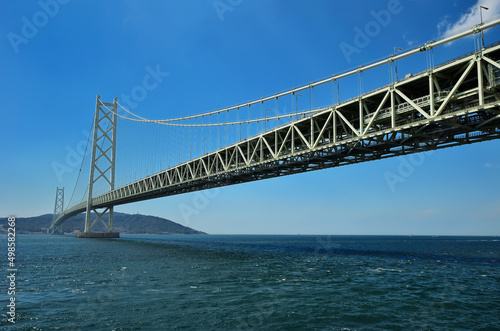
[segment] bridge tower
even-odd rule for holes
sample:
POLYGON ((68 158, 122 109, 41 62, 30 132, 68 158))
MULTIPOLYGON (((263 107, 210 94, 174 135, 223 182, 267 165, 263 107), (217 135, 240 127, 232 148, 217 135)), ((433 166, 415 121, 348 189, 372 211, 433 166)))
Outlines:
MULTIPOLYGON (((58 216, 63 213, 64 207, 64 188, 61 188, 57 187, 56 194, 55 204, 54 209, 52 224, 53 224, 58 216)), ((57 232, 62 233, 62 224, 58 226, 52 228, 52 233, 57 232)))
POLYGON ((94 121, 93 142, 92 147, 90 177, 89 184, 84 233, 80 233, 77 237, 118 237, 119 233, 113 232, 113 207, 97 208, 93 206, 93 188, 97 181, 103 180, 109 184, 109 189, 113 191, 115 183, 115 166, 116 144, 117 112, 117 98, 115 98, 113 104, 101 102, 99 94, 97 97, 94 121), (90 230, 100 220, 107 229, 107 233, 91 233, 90 230), (97 216, 92 220, 92 211, 97 216), (104 216, 108 213, 107 221, 104 216))

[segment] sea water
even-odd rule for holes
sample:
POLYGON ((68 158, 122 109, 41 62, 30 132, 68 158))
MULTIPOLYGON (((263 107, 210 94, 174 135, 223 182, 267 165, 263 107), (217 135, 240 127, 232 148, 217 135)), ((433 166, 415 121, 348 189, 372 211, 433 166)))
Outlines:
MULTIPOLYGON (((0 328, 7 330, 378 330, 500 330, 500 239, 493 237, 320 236, 232 236, 206 235, 184 236, 156 235, 125 235, 118 239, 79 239, 70 236, 18 235, 16 239, 16 323, 9 322, 7 312, 9 282, 6 277, 2 280, 0 328)), ((3 260, 7 270, 7 245, 4 245, 3 260)), ((0 240, 6 244, 7 238, 4 234, 0 240)))

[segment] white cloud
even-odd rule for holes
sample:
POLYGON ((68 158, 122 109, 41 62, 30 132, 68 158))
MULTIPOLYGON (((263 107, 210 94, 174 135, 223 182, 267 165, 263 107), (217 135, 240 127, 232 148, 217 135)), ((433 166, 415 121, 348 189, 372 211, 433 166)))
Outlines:
POLYGON ((406 32, 404 32, 402 36, 403 39, 406 43, 408 47, 412 47, 415 44, 417 44, 417 41, 415 40, 409 40, 408 37, 408 33, 406 32))
POLYGON ((487 163, 484 164, 484 167, 492 169, 496 169, 500 168, 500 166, 498 165, 487 162, 487 163))
POLYGON ((457 34, 474 26, 481 22, 480 13, 480 6, 490 8, 487 10, 482 10, 483 22, 490 20, 500 15, 500 1, 496 0, 478 0, 475 4, 468 8, 467 12, 460 17, 456 22, 449 22, 449 16, 446 17, 437 25, 439 37, 446 37, 457 34))

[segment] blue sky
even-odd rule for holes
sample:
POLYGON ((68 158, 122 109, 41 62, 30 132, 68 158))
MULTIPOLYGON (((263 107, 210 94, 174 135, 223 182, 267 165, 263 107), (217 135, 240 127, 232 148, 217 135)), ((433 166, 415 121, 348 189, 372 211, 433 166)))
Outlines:
MULTIPOLYGON (((4 2, 0 16, 0 96, 2 101, 0 187, 0 216, 31 216, 53 212, 56 187, 65 187, 67 201, 75 184, 80 162, 71 154, 81 148, 91 124, 97 94, 110 103, 117 96, 121 102, 136 89, 152 71, 157 73, 156 80, 149 80, 147 94, 128 102, 135 112, 147 118, 168 118, 195 114, 238 104, 309 83, 390 55, 396 47, 408 49, 478 23, 478 5, 489 7, 483 14, 485 21, 500 14, 500 4, 495 0, 473 1, 401 1, 258 0, 108 1, 42 0, 38 2, 4 2), (382 10, 391 13, 372 37, 357 48, 356 33, 374 22, 382 10), (58 175, 53 167, 55 162, 69 166, 70 171, 58 175), (345 44, 355 46, 357 51, 345 53, 345 44)), ((116 207, 116 211, 157 215, 209 233, 330 234, 439 234, 500 235, 500 165, 499 140, 410 156, 343 167, 149 201, 116 207), (404 181, 391 187, 385 178, 388 172, 396 173, 405 168, 404 181)), ((472 37, 434 50, 435 64, 474 49, 472 37)), ((399 75, 426 69, 426 58, 421 56, 398 63, 399 75)), ((388 82, 378 76, 366 74, 363 89, 367 91, 388 82)), ((500 40, 499 28, 485 32, 486 44, 500 40)), ((352 88, 341 92, 349 95, 357 91, 352 88)))

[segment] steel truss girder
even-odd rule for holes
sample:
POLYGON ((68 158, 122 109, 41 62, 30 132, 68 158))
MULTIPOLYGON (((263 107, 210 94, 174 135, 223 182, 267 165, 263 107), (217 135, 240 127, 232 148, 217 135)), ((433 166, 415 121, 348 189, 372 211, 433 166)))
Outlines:
MULTIPOLYGON (((116 189, 92 199, 92 206, 100 208, 160 197, 298 173, 403 155, 500 138, 500 99, 495 91, 499 88, 483 77, 487 75, 483 68, 487 65, 499 67, 497 61, 500 57, 500 45, 490 48, 435 68, 336 105, 318 110, 315 114, 278 127, 258 135, 116 189)), ((68 214, 81 212, 82 204, 72 207, 68 214)))

